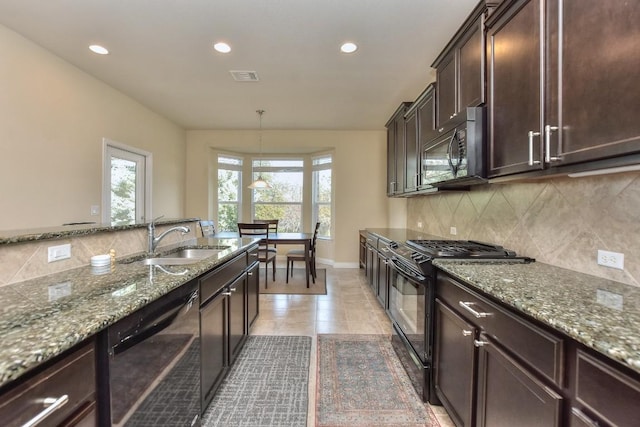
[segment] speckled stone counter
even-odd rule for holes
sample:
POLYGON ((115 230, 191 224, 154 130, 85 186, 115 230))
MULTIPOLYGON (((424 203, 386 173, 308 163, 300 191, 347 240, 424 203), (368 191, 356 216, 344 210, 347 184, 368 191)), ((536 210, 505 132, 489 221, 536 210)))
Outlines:
POLYGON ((256 244, 254 239, 195 239, 181 244, 174 249, 186 247, 213 248, 221 246, 227 247, 215 255, 187 265, 165 266, 146 266, 140 261, 115 263, 104 272, 88 266, 1 287, 0 294, 0 386, 5 385, 39 364, 56 356, 147 304, 230 259, 239 253, 256 244))
MULTIPOLYGON (((62 238, 67 238, 98 233, 109 231, 119 231, 147 227, 148 223, 130 224, 113 226, 109 224, 71 224, 67 226, 50 227, 16 230, 0 230, 0 244, 11 244, 62 238)), ((156 225, 167 225, 199 221, 198 218, 163 219, 156 221, 156 225)))
POLYGON ((444 239, 441 237, 435 236, 424 233, 417 231, 408 229, 390 228, 367 228, 366 231, 386 240, 398 242, 404 242, 407 240, 434 239, 444 239))
POLYGON ((471 262, 448 260, 435 260, 433 265, 504 303, 521 311, 571 337, 581 343, 640 372, 640 288, 541 263, 519 264, 496 262, 471 262))

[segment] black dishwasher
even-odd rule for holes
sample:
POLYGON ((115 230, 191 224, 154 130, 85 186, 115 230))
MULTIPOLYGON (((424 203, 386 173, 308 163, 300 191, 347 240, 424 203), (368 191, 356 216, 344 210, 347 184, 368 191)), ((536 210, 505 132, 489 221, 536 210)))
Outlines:
POLYGON ((109 327, 108 332, 110 414, 107 418, 112 426, 199 426, 201 413, 199 314, 199 283, 193 280, 139 310, 109 327))

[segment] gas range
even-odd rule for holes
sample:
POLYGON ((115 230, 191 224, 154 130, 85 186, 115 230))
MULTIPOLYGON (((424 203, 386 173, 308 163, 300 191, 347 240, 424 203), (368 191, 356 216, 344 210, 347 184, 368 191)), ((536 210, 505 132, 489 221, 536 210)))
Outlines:
POLYGON ((406 269, 410 269, 431 277, 433 268, 431 264, 432 259, 441 258, 477 260, 501 260, 519 262, 533 262, 531 258, 517 256, 516 252, 505 248, 499 245, 469 240, 408 240, 404 243, 392 242, 389 247, 395 264, 406 269))

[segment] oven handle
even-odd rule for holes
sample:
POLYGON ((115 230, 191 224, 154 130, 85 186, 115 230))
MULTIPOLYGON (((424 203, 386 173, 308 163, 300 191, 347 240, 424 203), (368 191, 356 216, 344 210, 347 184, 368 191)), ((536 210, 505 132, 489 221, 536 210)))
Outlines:
POLYGON ((392 266, 395 270, 403 276, 411 280, 417 281, 422 283, 426 281, 426 277, 410 269, 403 265, 399 259, 392 255, 391 260, 393 265, 392 266))

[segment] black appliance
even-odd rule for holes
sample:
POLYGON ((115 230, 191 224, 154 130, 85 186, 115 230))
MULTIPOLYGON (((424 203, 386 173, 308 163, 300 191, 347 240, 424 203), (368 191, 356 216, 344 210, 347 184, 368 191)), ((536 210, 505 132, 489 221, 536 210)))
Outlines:
POLYGON ((436 258, 450 258, 476 260, 503 260, 513 262, 530 262, 535 260, 525 257, 518 257, 516 253, 499 246, 480 242, 459 240, 409 240, 405 243, 392 242, 389 247, 390 259, 389 314, 393 323, 392 334, 392 343, 395 350, 408 373, 414 387, 423 400, 436 404, 440 404, 436 396, 432 379, 433 341, 433 318, 435 299, 435 268, 431 261, 436 258))
MULTIPOLYGON (((108 403, 101 410, 100 425, 125 426, 201 426, 200 355, 199 328, 199 291, 197 281, 193 281, 174 290, 109 327, 107 331, 108 371, 108 403)), ((127 297, 127 288, 116 291, 122 299, 127 297)))
POLYGON ((486 138, 485 111, 484 107, 468 107, 465 112, 445 128, 438 129, 439 135, 421 146, 421 190, 462 187, 487 182, 486 175, 484 144, 486 138))

